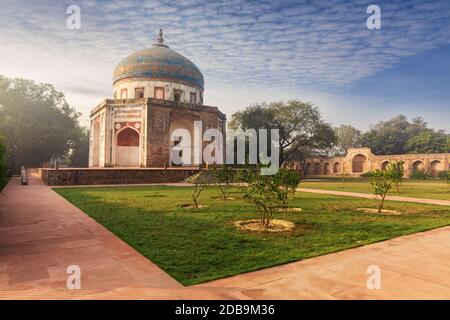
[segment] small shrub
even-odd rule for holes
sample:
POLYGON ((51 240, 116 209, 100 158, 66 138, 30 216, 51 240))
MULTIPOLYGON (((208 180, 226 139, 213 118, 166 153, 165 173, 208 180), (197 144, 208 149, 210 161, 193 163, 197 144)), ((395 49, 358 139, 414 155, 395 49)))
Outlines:
POLYGON ((297 174, 285 170, 281 170, 275 175, 263 175, 257 174, 252 170, 247 170, 246 179, 247 185, 242 187, 243 199, 246 200, 256 207, 259 215, 261 224, 264 228, 268 228, 273 215, 274 210, 282 206, 287 206, 289 200, 295 192, 295 190, 299 183, 299 179, 297 174))
POLYGON ((393 178, 391 174, 387 169, 387 171, 375 169, 377 170, 371 170, 372 174, 370 178, 370 182, 373 187, 373 193, 378 199, 378 213, 381 213, 383 209, 385 200, 387 194, 391 188, 393 183, 393 178))
POLYGON ((445 181, 447 185, 450 185, 450 170, 448 171, 441 171, 438 175, 438 176, 441 180, 445 181))
POLYGON ((370 171, 365 173, 364 173, 360 175, 361 177, 370 178, 372 176, 372 172, 370 171))
POLYGON ((430 177, 425 171, 419 170, 415 170, 411 173, 410 177, 411 179, 424 180, 428 180, 430 177))
POLYGON ((187 182, 193 184, 194 188, 192 193, 192 197, 195 207, 195 208, 199 208, 199 206, 198 199, 202 191, 209 185, 213 183, 214 183, 214 179, 210 172, 206 171, 200 171, 200 172, 189 177, 185 180, 187 182))
POLYGON ((215 181, 218 185, 221 192, 222 198, 222 199, 226 200, 230 197, 229 196, 231 189, 232 184, 235 180, 235 173, 231 167, 227 165, 223 165, 220 169, 215 166, 213 167, 211 171, 215 181))
POLYGON ((404 170, 403 166, 404 162, 402 161, 398 161, 400 162, 393 162, 389 164, 386 171, 390 174, 391 178, 392 181, 396 188, 397 193, 400 193, 400 185, 403 180, 404 170))

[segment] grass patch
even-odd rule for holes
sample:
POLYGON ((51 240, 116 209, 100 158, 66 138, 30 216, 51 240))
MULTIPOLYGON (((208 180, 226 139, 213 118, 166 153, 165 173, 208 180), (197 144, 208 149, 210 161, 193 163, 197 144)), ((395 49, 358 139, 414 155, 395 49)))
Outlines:
MULTIPOLYGON (((394 187, 389 191, 388 195, 422 198, 445 200, 450 200, 450 186, 444 182, 439 180, 415 180, 405 179, 400 188, 400 192, 398 194, 394 187)), ((328 190, 367 193, 372 193, 372 188, 368 178, 347 178, 345 185, 340 178, 325 178, 317 179, 311 178, 315 181, 303 181, 300 185, 300 187, 304 188, 328 190)))
POLYGON ((302 212, 280 212, 275 214, 274 218, 295 222, 295 229, 286 233, 261 233, 243 232, 234 225, 235 221, 258 218, 254 209, 241 200, 238 193, 232 193, 236 200, 222 201, 212 198, 220 193, 216 187, 207 188, 200 197, 200 202, 209 208, 185 210, 180 205, 191 202, 191 187, 153 186, 136 187, 57 188, 53 190, 67 199, 159 266, 184 285, 189 285, 298 260, 430 229, 450 224, 450 208, 442 206, 424 205, 396 202, 388 202, 386 208, 403 212, 402 216, 366 214, 355 210, 362 207, 376 207, 373 200, 304 193, 297 193, 290 206, 303 208, 302 212), (154 197, 155 193, 165 197, 154 197))

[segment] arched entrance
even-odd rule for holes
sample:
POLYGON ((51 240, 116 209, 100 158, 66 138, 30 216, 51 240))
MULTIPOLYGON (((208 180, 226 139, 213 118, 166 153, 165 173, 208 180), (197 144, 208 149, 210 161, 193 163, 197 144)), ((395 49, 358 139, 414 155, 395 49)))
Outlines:
POLYGON ((329 175, 330 173, 330 165, 329 163, 325 163, 324 168, 324 173, 325 175, 329 175))
POLYGON ((306 163, 305 167, 305 171, 307 175, 309 175, 313 174, 313 170, 312 165, 311 163, 306 163))
POLYGON ((444 170, 442 161, 436 160, 435 160, 430 163, 430 175, 433 177, 437 177, 439 173, 440 172, 444 170))
POLYGON ((139 166, 140 144, 140 135, 138 131, 130 127, 126 127, 121 130, 117 132, 116 136, 115 165, 128 167, 139 166))
POLYGON ((341 171, 341 166, 339 162, 335 162, 337 163, 334 163, 333 168, 333 173, 340 173, 341 171))
POLYGON ((321 173, 321 168, 320 163, 315 163, 314 166, 314 174, 316 175, 320 175, 321 173))
POLYGON ((418 160, 413 163, 413 172, 424 172, 425 170, 425 166, 424 162, 423 162, 419 160, 418 160))
POLYGON ((361 173, 365 172, 366 169, 367 157, 363 155, 359 154, 355 156, 352 161, 352 172, 355 173, 361 173))
POLYGON ((384 161, 381 166, 381 170, 386 171, 390 163, 389 161, 384 161))

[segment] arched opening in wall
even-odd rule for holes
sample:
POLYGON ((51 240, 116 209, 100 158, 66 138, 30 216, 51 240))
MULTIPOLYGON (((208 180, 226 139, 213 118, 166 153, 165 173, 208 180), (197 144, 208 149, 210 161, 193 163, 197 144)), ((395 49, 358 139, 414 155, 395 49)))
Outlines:
POLYGON ((339 162, 335 162, 337 163, 334 163, 333 168, 333 173, 340 173, 341 171, 341 166, 339 162))
POLYGON ((367 165, 367 157, 363 155, 359 154, 355 156, 352 161, 352 172, 355 173, 361 173, 365 172, 367 165))
POLYGON ((100 123, 99 118, 95 118, 93 122, 93 126, 92 130, 93 130, 92 136, 93 134, 92 149, 92 166, 94 167, 98 167, 100 162, 99 160, 100 152, 100 123))
POLYGON ((438 160, 435 160, 430 163, 430 174, 432 177, 436 177, 440 174, 438 173, 444 170, 443 164, 442 162, 438 160))
POLYGON ((324 166, 324 173, 325 175, 329 175, 331 173, 330 170, 330 165, 329 163, 325 163, 324 166))
POLYGON ((144 98, 144 88, 140 87, 142 88, 135 88, 135 98, 139 99, 144 98))
POLYGON ((180 90, 176 90, 175 88, 174 93, 174 101, 177 102, 181 102, 182 98, 182 91, 180 90))
POLYGON ((424 162, 423 162, 419 160, 418 160, 414 162, 413 163, 413 167, 412 165, 413 172, 424 172, 425 170, 425 166, 424 162))
POLYGON ((116 166, 120 166, 129 167, 139 166, 140 144, 140 136, 139 132, 134 129, 130 127, 125 127, 116 133, 115 164, 116 166))
POLYGON ((381 166, 381 170, 386 171, 390 163, 389 161, 385 161, 383 162, 382 162, 381 166))
POLYGON ((309 175, 313 174, 313 168, 311 163, 306 163, 305 167, 305 171, 307 175, 309 175))
POLYGON ((316 175, 320 175, 321 173, 321 167, 320 163, 315 163, 314 166, 314 174, 316 175))
POLYGON ((194 125, 193 120, 189 119, 175 119, 170 123, 169 134, 169 166, 194 166, 194 154, 196 153, 200 154, 201 150, 195 149, 193 143, 194 125), (179 158, 175 157, 173 153, 177 153, 178 157, 179 158), (172 135, 175 138, 172 142, 172 135), (179 151, 175 150, 179 149, 179 151))

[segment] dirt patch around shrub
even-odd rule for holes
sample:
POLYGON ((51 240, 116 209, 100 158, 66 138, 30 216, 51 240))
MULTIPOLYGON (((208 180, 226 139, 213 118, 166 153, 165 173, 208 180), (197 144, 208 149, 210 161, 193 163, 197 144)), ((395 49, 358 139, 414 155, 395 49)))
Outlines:
POLYGON ((391 210, 383 209, 380 214, 380 212, 378 212, 378 209, 372 208, 358 208, 357 211, 360 211, 366 213, 378 214, 389 215, 402 215, 402 213, 394 210, 391 210))
POLYGON ((287 208, 280 208, 276 209, 276 212, 283 213, 283 212, 286 213, 293 213, 300 212, 304 209, 301 208, 295 207, 291 207, 287 208))
POLYGON ((197 207, 193 204, 183 204, 180 206, 184 209, 200 209, 209 208, 209 206, 205 205, 201 205, 201 204, 197 207))
POLYGON ((239 229, 244 231, 261 232, 287 232, 293 230, 295 227, 295 223, 285 220, 276 219, 272 219, 268 228, 264 228, 261 224, 261 219, 251 219, 249 220, 241 220, 235 222, 235 226, 239 229))

